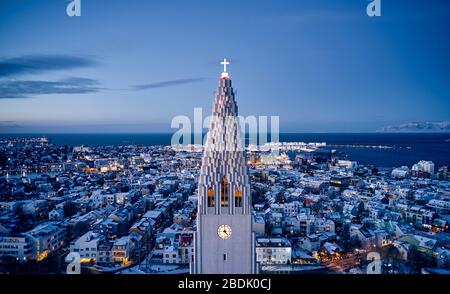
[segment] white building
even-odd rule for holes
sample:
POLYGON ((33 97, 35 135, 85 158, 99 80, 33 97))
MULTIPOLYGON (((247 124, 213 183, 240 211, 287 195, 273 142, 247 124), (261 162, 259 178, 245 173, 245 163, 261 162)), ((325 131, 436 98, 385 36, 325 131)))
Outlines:
POLYGON ((310 253, 317 251, 320 249, 320 240, 318 235, 314 234, 304 237, 300 237, 299 240, 298 244, 299 248, 310 253))
POLYGON ((335 231, 335 225, 333 221, 328 219, 320 218, 316 218, 314 224, 314 229, 315 233, 334 233, 335 231))
POLYGON ((163 263, 182 264, 191 264, 194 260, 194 256, 193 235, 191 234, 180 234, 177 240, 168 245, 164 247, 163 252, 163 263))
POLYGON ((36 248, 34 247, 34 243, 33 238, 27 235, 21 236, 0 236, 0 257, 11 257, 21 262, 36 259, 36 248))
POLYGON ((48 216, 49 218, 49 220, 60 220, 64 219, 64 215, 65 216, 63 208, 58 207, 50 211, 48 216))
POLYGON ((271 264, 287 264, 291 263, 291 257, 292 249, 289 240, 282 238, 256 238, 256 254, 257 262, 264 265, 271 264))
POLYGON ((450 212, 450 201, 446 200, 432 199, 425 205, 428 207, 435 210, 436 211, 444 214, 450 212))
POLYGON ((116 200, 115 199, 115 194, 108 194, 104 195, 104 196, 106 200, 106 203, 110 205, 114 204, 116 200))
POLYGON ((45 200, 33 200, 29 201, 26 201, 23 206, 22 208, 24 213, 26 214, 37 215, 43 212, 47 212, 48 210, 48 202, 45 200))
POLYGON ((420 171, 428 173, 432 176, 434 175, 434 170, 435 166, 433 162, 432 161, 428 161, 422 160, 412 166, 412 170, 416 172, 420 172, 420 171))
POLYGON ((357 167, 357 163, 356 161, 344 160, 338 160, 336 165, 342 168, 351 169, 355 169, 357 167))
POLYGON ((409 176, 410 171, 409 168, 406 166, 401 166, 403 167, 394 168, 391 173, 391 177, 394 178, 402 179, 410 177, 409 176))
POLYGON ((258 214, 254 214, 252 228, 256 236, 264 236, 265 232, 265 221, 264 214, 260 213, 256 213, 258 214))
POLYGON ((106 238, 102 235, 89 231, 76 240, 71 242, 70 247, 70 252, 79 252, 82 261, 96 261, 98 256, 97 254, 99 243, 106 238))
POLYGON ((133 247, 133 243, 129 236, 124 236, 114 242, 112 249, 112 255, 113 261, 117 263, 128 264, 130 261, 132 253, 134 249, 133 247))
POLYGON ((46 223, 39 225, 32 230, 27 233, 32 236, 34 240, 35 244, 37 259, 38 261, 47 258, 48 254, 55 251, 59 249, 64 245, 66 236, 66 230, 53 224, 49 223, 46 223))
POLYGON ((13 212, 17 210, 21 205, 22 204, 18 201, 12 201, 10 202, 0 202, 0 210, 3 210, 13 212))
POLYGON ((179 224, 183 225, 187 223, 189 220, 189 216, 185 214, 180 212, 181 213, 175 213, 173 218, 173 222, 179 224))
MULTIPOLYGON (((130 193, 116 193, 114 194, 115 198, 115 202, 120 205, 126 204, 130 197, 130 193)), ((108 200, 109 202, 109 199, 108 200)))
POLYGON ((296 216, 299 210, 302 206, 299 201, 292 201, 294 202, 284 203, 284 208, 283 212, 285 216, 296 216))
POLYGON ((411 206, 413 207, 409 207, 405 210, 401 211, 403 219, 407 222, 419 227, 423 226, 427 226, 430 227, 432 223, 434 216, 434 212, 424 208, 421 207, 423 206, 411 206))
POLYGON ((105 242, 101 242, 98 244, 97 257, 97 264, 106 264, 108 265, 113 263, 113 254, 112 252, 113 244, 112 242, 104 241, 105 242))
POLYGON ((301 214, 298 216, 297 217, 299 221, 299 227, 298 229, 300 236, 307 236, 312 233, 314 225, 315 219, 316 218, 312 215, 306 214, 301 214))

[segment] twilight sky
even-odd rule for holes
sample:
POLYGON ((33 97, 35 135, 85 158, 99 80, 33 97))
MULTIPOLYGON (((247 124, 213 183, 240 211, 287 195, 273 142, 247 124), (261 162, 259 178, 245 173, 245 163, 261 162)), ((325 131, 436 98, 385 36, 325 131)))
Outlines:
POLYGON ((369 18, 366 13, 367 0, 300 0, 284 1, 229 0, 225 1, 147 0, 82 0, 82 14, 79 18, 66 16, 67 0, 0 0, 0 132, 168 132, 173 117, 177 115, 193 116, 193 107, 203 107, 205 117, 210 114, 214 91, 221 71, 220 60, 226 57, 232 62, 228 68, 237 93, 240 115, 280 115, 281 132, 355 132, 374 131, 383 126, 414 121, 441 121, 450 119, 450 1, 444 0, 382 0, 382 17, 369 18))

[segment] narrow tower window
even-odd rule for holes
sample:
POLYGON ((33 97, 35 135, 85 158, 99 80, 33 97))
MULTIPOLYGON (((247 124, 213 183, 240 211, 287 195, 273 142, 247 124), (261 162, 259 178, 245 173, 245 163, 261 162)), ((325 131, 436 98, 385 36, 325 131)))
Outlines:
POLYGON ((207 203, 208 207, 214 207, 215 203, 214 198, 215 193, 214 190, 215 189, 209 188, 207 192, 207 203))
POLYGON ((235 207, 242 207, 242 190, 240 189, 236 189, 235 194, 235 207))
POLYGON ((221 206, 224 207, 228 207, 229 201, 229 184, 225 176, 223 179, 221 183, 221 206))

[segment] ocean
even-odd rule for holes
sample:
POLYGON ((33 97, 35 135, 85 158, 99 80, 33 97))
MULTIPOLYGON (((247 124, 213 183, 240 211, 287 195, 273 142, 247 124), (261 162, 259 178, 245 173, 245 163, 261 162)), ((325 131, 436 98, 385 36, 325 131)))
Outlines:
MULTIPOLYGON (((325 142, 333 148, 346 155, 348 159, 355 160, 361 164, 382 167, 396 167, 404 165, 411 166, 421 160, 429 160, 434 162, 436 167, 445 166, 450 166, 450 133, 280 133, 280 142, 325 142), (368 148, 359 146, 386 146, 391 148, 368 148)), ((147 134, 127 133, 118 133, 115 134, 0 134, 0 138, 23 137, 47 137, 51 143, 58 145, 81 146, 106 146, 110 145, 114 146, 135 144, 148 146, 155 145, 170 145, 172 133, 151 133, 147 134)))

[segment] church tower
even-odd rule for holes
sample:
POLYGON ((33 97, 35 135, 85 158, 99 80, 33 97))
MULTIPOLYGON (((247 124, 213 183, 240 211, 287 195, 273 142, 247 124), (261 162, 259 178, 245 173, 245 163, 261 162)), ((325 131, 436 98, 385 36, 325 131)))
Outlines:
POLYGON ((195 261, 192 269, 193 273, 204 274, 250 274, 255 273, 255 240, 252 230, 250 187, 244 151, 244 143, 238 117, 238 110, 230 77, 226 69, 229 62, 225 59, 223 60, 224 70, 221 76, 213 107, 213 111, 211 123, 204 148, 198 188, 197 231, 194 238, 195 248, 195 261))

